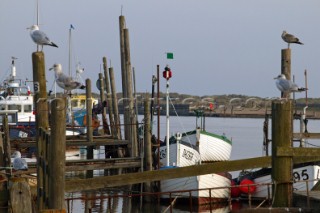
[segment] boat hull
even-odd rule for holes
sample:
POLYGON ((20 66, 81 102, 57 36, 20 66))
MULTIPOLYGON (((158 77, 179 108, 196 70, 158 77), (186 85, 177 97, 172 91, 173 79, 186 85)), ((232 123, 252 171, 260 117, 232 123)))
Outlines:
MULTIPOLYGON (((299 164, 293 168, 293 179, 294 181, 293 186, 293 190, 303 191, 309 190, 316 184, 320 177, 320 167, 318 164, 308 163, 304 164, 299 164)), ((256 190, 250 195, 254 198, 259 198, 263 199, 268 198, 272 198, 272 185, 269 183, 272 183, 271 172, 271 168, 264 168, 248 174, 244 176, 254 181, 254 184, 256 184, 256 190)), ((247 194, 242 194, 242 196, 247 196, 247 194)))
POLYGON ((226 202, 230 196, 230 192, 231 176, 227 173, 223 173, 219 174, 211 174, 189 177, 184 178, 170 179, 161 181, 161 192, 169 192, 162 194, 161 198, 165 200, 169 200, 177 198, 181 202, 189 201, 192 200, 192 203, 198 205, 203 205, 211 203, 215 203, 226 202))

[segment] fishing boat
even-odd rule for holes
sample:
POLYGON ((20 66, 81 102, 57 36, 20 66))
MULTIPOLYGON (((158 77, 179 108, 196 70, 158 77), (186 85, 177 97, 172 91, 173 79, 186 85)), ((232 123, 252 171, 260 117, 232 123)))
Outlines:
MULTIPOLYGON (((240 172, 239 177, 233 180, 234 184, 239 186, 233 189, 233 197, 248 197, 249 193, 252 198, 257 199, 272 199, 272 180, 271 176, 272 168, 264 168, 253 171, 244 171, 240 172)), ((293 172, 293 190, 302 191, 311 190, 316 184, 320 178, 320 162, 313 162, 311 163, 305 163, 294 165, 293 172)))
MULTIPOLYGON (((166 142, 161 143, 159 151, 160 159, 160 169, 167 169, 197 165, 219 161, 225 161, 230 159, 232 144, 231 140, 223 135, 219 135, 207 132, 204 125, 205 123, 204 115, 201 110, 197 112, 197 120, 195 130, 183 133, 178 133, 174 136, 170 137, 169 132, 169 85, 168 81, 171 76, 170 73, 164 73, 167 72, 171 72, 170 68, 166 67, 163 75, 167 80, 166 106, 167 130, 166 142), (202 122, 198 125, 198 120, 199 118, 202 122)), ((162 199, 172 199, 176 197, 179 201, 192 199, 193 204, 202 205, 214 202, 223 202, 228 200, 230 195, 231 178, 231 174, 227 173, 211 173, 213 174, 200 175, 191 177, 172 179, 162 180, 160 184, 161 192, 173 192, 171 193, 162 193, 162 199)))
MULTIPOLYGON (((267 167, 253 170, 244 170, 240 172, 238 177, 232 180, 232 184, 233 186, 231 192, 232 197, 242 197, 246 198, 250 195, 253 199, 272 199, 272 191, 273 183, 271 175, 272 175, 272 168, 267 167)), ((320 178, 320 162, 305 162, 307 163, 294 164, 292 171, 293 186, 293 190, 302 191, 312 190, 320 178)), ((266 152, 266 156, 269 156, 268 151, 269 149, 268 144, 270 141, 268 138, 268 123, 269 119, 267 115, 264 124, 264 148, 266 152)), ((306 127, 304 122, 300 122, 301 131, 305 131, 306 127)), ((303 146, 304 142, 299 145, 303 146)), ((306 117, 302 117, 303 121, 306 117)))
POLYGON ((35 123, 35 118, 33 98, 30 88, 27 84, 27 82, 22 79, 17 78, 17 75, 15 63, 16 58, 12 56, 11 71, 10 75, 3 81, 0 87, 0 111, 4 114, 9 115, 11 125, 16 125, 10 132, 10 137, 23 137, 32 136, 33 132, 31 127, 34 127, 35 123))

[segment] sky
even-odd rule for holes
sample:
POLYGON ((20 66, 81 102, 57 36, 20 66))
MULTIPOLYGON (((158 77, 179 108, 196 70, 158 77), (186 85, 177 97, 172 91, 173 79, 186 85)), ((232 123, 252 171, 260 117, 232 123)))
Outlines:
MULTIPOLYGON (((304 45, 291 44, 291 72, 299 86, 304 86, 305 82, 304 70, 307 70, 308 88, 308 97, 319 98, 320 62, 320 0, 303 1, 299 0, 194 0, 82 0, 39 0, 39 15, 40 27, 59 48, 44 46, 47 86, 47 90, 53 89, 54 75, 49 69, 54 63, 61 63, 65 73, 68 73, 69 49, 69 33, 70 23, 76 28, 72 32, 72 75, 75 76, 76 63, 80 62, 85 70, 81 77, 84 82, 87 78, 91 79, 93 92, 98 92, 95 83, 102 68, 102 57, 107 57, 108 63, 114 68, 117 92, 122 92, 120 56, 119 19, 121 13, 126 19, 126 26, 129 30, 131 58, 131 63, 135 70, 136 88, 138 92, 151 92, 152 84, 152 75, 156 75, 156 67, 160 64, 160 90, 165 93, 165 80, 161 75, 167 63, 171 67, 173 76, 170 80, 170 91, 185 94, 204 96, 235 94, 264 97, 280 97, 280 92, 276 89, 274 77, 281 73, 281 49, 287 48, 287 44, 280 38, 283 30, 298 37, 304 45), (166 52, 174 52, 174 59, 169 61, 166 57, 166 52)), ((37 23, 36 0, 0 0, 0 82, 10 72, 11 56, 17 57, 16 65, 18 75, 22 78, 32 79, 32 53, 36 51, 36 46, 31 39, 27 27, 37 23)), ((303 94, 296 94, 297 98, 306 96, 303 94)))

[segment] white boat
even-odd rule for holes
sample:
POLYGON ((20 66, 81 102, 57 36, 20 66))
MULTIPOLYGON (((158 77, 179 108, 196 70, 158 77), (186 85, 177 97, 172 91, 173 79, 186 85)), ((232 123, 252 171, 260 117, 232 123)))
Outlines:
MULTIPOLYGON (((251 193, 251 198, 262 199, 272 199, 272 187, 271 168, 263 168, 258 170, 252 171, 242 171, 237 179, 234 179, 236 185, 239 185, 239 196, 243 197, 247 197, 249 192, 251 193), (252 184, 250 191, 248 189, 248 185, 252 184)), ((313 162, 311 163, 305 163, 294 165, 293 172, 293 190, 302 191, 310 190, 313 188, 320 178, 320 162, 315 163, 313 162)))
MULTIPOLYGON (((24 80, 17 78, 16 74, 15 57, 12 57, 11 72, 9 76, 5 79, 1 85, 0 100, 0 111, 2 115, 5 114, 8 115, 9 124, 15 127, 10 130, 10 137, 24 137, 33 136, 35 132, 32 130, 35 125, 35 119, 33 97, 31 93, 30 88, 24 80)), ((1 117, 1 124, 2 122, 2 116, 1 117)))
MULTIPOLYGON (((181 134, 179 133, 169 138, 169 106, 168 77, 167 80, 167 130, 166 143, 161 143, 159 151, 161 169, 168 169, 176 167, 184 167, 194 165, 198 165, 209 162, 218 161, 225 161, 230 159, 231 150, 232 146, 232 142, 224 136, 206 132, 204 125, 205 121, 202 113, 198 110, 197 119, 201 118, 201 122, 200 126, 196 126, 195 130, 181 134)), ((230 173, 220 173, 218 174, 210 174, 191 177, 164 180, 160 182, 161 198, 164 199, 173 199, 177 197, 179 201, 192 199, 194 204, 203 205, 212 202, 218 202, 227 201, 230 195, 231 177, 230 173)), ((171 76, 170 74, 166 75, 163 76, 171 76)))

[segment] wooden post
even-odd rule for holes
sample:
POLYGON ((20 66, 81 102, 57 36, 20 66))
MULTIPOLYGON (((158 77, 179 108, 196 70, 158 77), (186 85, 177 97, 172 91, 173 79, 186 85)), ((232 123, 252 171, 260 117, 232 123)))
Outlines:
POLYGON ((123 110, 124 120, 123 118, 124 124, 124 136, 127 141, 129 138, 129 134, 128 123, 129 123, 128 119, 129 117, 127 107, 127 100, 128 96, 126 86, 127 88, 127 79, 126 70, 127 72, 125 49, 125 40, 124 36, 125 22, 125 17, 123 16, 119 16, 119 22, 120 42, 120 47, 121 63, 121 67, 122 85, 123 103, 123 110))
MULTIPOLYGON (((287 77, 285 78, 289 80, 291 79, 291 49, 287 48, 289 49, 282 49, 281 52, 281 74, 283 74, 287 77)), ((290 98, 290 93, 286 93, 288 94, 281 93, 281 97, 284 98, 290 98)))
MULTIPOLYGON (((88 143, 93 142, 93 136, 92 117, 92 100, 91 85, 91 81, 90 79, 86 79, 86 99, 87 97, 86 105, 87 113, 86 117, 87 125, 87 141, 90 142, 88 143)), ((92 146, 88 146, 87 149, 87 159, 93 159, 93 148, 92 146)), ((86 174, 87 176, 87 178, 89 178, 93 177, 93 172, 92 170, 88 170, 86 174)))
MULTIPOLYGON (((104 80, 105 90, 107 94, 107 105, 108 103, 107 109, 108 109, 110 125, 111 133, 115 139, 114 135, 116 134, 115 131, 114 117, 113 112, 113 105, 111 97, 110 86, 109 76, 108 74, 107 61, 106 57, 103 57, 103 61, 104 75, 104 80)), ((110 130, 109 133, 110 135, 110 130)))
POLYGON ((26 179, 26 178, 17 177, 10 179, 10 200, 12 212, 17 213, 32 212, 32 200, 30 187, 26 179))
POLYGON ((138 155, 137 137, 136 124, 136 116, 134 111, 134 107, 133 100, 134 102, 133 93, 132 74, 131 65, 130 52, 129 31, 128 29, 124 29, 124 42, 125 46, 126 72, 126 81, 127 99, 124 100, 128 102, 126 106, 128 107, 128 118, 128 122, 130 123, 126 123, 126 126, 128 126, 129 134, 128 133, 129 138, 125 138, 131 140, 131 156, 133 157, 137 157, 138 155))
POLYGON ((145 170, 147 171, 151 171, 152 169, 152 162, 151 139, 151 129, 150 120, 151 122, 150 115, 150 110, 149 97, 146 93, 144 107, 144 144, 145 162, 145 170))
POLYGON ((278 157, 276 153, 278 148, 292 148, 292 131, 293 127, 292 120, 292 115, 293 111, 292 100, 286 101, 276 101, 272 102, 272 178, 274 182, 273 190, 274 200, 273 207, 292 207, 293 192, 292 173, 292 168, 293 164, 292 160, 292 156, 286 157, 284 156, 278 157))
POLYGON ((122 139, 121 132, 120 124, 120 120, 118 106, 118 101, 116 88, 113 67, 110 67, 109 70, 110 82, 111 88, 112 100, 113 108, 114 122, 116 127, 115 136, 116 139, 122 139))
MULTIPOLYGON (((142 158, 144 157, 144 166, 146 171, 151 171, 152 169, 152 156, 151 145, 152 147, 151 140, 151 135, 150 120, 151 122, 150 115, 150 109, 149 98, 147 94, 146 94, 144 106, 144 156, 141 156, 142 158)), ((151 182, 145 182, 144 185, 144 191, 146 192, 150 192, 152 191, 151 186, 151 182)), ((149 196, 144 196, 144 197, 146 201, 150 201, 149 196)))
POLYGON ((46 198, 44 195, 44 175, 45 177, 44 170, 46 168, 42 167, 47 165, 47 162, 45 162, 46 156, 45 157, 46 144, 44 139, 40 136, 39 132, 39 128, 43 128, 44 130, 48 130, 49 124, 47 98, 46 82, 45 71, 45 57, 43 51, 39 52, 34 52, 32 55, 33 72, 34 90, 35 94, 34 95, 34 101, 36 108, 36 126, 37 132, 36 136, 37 146, 37 192, 38 210, 40 210, 45 206, 46 198))
MULTIPOLYGON (((105 89, 105 84, 104 80, 103 75, 102 73, 99 73, 100 89, 100 97, 101 103, 102 105, 105 101, 105 97, 104 93, 105 89)), ((110 131, 109 126, 107 122, 106 113, 106 109, 107 108, 103 107, 102 116, 103 126, 104 134, 109 134, 110 136, 110 131)))
POLYGON ((48 168, 49 178, 49 194, 48 207, 54 209, 61 209, 65 208, 64 192, 65 184, 65 167, 66 135, 66 129, 65 131, 66 123, 66 103, 64 99, 54 99, 51 104, 51 118, 50 120, 51 124, 50 151, 50 155, 48 168))

